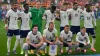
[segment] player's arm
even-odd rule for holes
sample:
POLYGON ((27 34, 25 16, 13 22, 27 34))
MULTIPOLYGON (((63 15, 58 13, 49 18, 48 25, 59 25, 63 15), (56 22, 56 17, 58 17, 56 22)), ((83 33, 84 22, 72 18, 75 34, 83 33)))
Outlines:
POLYGON ((37 45, 40 46, 43 44, 43 38, 41 34, 41 32, 39 35, 40 39, 39 37, 40 41, 37 45))
POLYGON ((87 36, 87 44, 91 43, 90 42, 90 40, 88 34, 86 34, 87 36))
POLYGON ((46 39, 46 30, 44 30, 43 33, 43 38, 45 42, 50 43, 52 43, 50 41, 46 39))
POLYGON ((92 14, 93 15, 92 18, 94 23, 95 29, 96 27, 96 19, 94 14, 92 14))
POLYGON ((85 45, 86 45, 86 43, 79 40, 79 36, 80 37, 78 33, 76 36, 76 42, 81 43, 85 45))

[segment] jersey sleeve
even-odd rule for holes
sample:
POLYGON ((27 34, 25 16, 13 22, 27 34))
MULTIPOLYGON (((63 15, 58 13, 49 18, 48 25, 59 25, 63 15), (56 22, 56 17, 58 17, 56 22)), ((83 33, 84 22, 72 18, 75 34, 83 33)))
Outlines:
POLYGON ((30 38, 31 37, 31 33, 33 32, 29 32, 27 36, 27 38, 30 38))
POLYGON ((43 19, 46 19, 47 13, 47 12, 46 10, 43 14, 43 19))
POLYGON ((32 13, 30 11, 29 15, 31 19, 32 16, 32 13))
POLYGON ((7 18, 9 18, 11 13, 8 11, 6 15, 7 18))
POLYGON ((63 32, 61 30, 60 37, 63 38, 63 32))
POLYGON ((42 38, 42 36, 40 32, 39 33, 39 38, 42 38))

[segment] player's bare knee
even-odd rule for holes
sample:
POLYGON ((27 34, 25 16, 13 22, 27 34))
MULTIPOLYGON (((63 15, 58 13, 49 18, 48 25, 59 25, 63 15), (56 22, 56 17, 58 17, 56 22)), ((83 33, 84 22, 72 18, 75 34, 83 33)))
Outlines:
POLYGON ((23 45, 23 50, 28 50, 28 45, 29 44, 25 43, 23 45))

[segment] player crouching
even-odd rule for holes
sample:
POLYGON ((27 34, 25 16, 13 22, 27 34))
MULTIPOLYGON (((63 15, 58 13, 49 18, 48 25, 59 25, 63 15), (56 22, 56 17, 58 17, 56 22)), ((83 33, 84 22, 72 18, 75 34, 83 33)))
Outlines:
MULTIPOLYGON (((60 36, 60 40, 63 45, 61 46, 67 47, 68 47, 68 53, 69 55, 72 51, 72 46, 73 48, 72 41, 72 32, 68 29, 70 29, 69 25, 67 25, 65 26, 63 31, 61 31, 60 36)), ((63 48, 64 47, 62 47, 62 48, 63 48)), ((61 50, 62 52, 62 49, 61 50)))
POLYGON ((41 56, 37 53, 41 50, 44 50, 46 46, 46 43, 43 43, 43 39, 41 34, 38 30, 38 26, 36 25, 34 25, 32 31, 29 32, 26 39, 26 43, 23 44, 23 48, 25 52, 25 56, 28 56, 28 50, 32 49, 37 51, 36 52, 35 54, 38 56, 41 56))
POLYGON ((88 34, 86 33, 86 29, 87 28, 83 27, 81 28, 81 32, 78 32, 76 36, 76 42, 78 43, 75 44, 76 50, 75 52, 78 52, 80 50, 84 52, 85 53, 86 53, 86 49, 90 47, 90 40, 88 34), (82 49, 83 50, 80 49, 81 47, 82 49))

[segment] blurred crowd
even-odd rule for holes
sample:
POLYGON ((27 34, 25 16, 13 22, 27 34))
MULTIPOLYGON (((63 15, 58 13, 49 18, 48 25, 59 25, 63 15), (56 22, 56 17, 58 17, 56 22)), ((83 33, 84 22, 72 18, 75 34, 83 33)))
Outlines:
MULTIPOLYGON (((79 4, 79 8, 80 8, 84 10, 85 6, 85 4, 92 3, 94 5, 93 9, 95 12, 95 16, 96 18, 100 18, 100 2, 99 1, 96 3, 94 3, 88 0, 26 0, 27 3, 30 4, 30 8, 35 6, 35 4, 42 5, 47 9, 52 5, 50 4, 56 5, 58 10, 59 8, 60 10, 60 7, 64 4, 62 3, 66 3, 65 2, 70 4, 69 9, 73 7, 73 3, 76 2, 79 4), (39 4, 39 2, 40 2, 40 3, 39 4)), ((6 5, 0 5, 0 19, 4 19, 8 9, 12 7, 8 4, 4 4, 6 5)), ((22 11, 23 10, 22 5, 22 3, 21 5, 19 0, 18 4, 19 3, 18 9, 20 10, 18 11, 22 11)))

